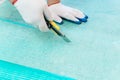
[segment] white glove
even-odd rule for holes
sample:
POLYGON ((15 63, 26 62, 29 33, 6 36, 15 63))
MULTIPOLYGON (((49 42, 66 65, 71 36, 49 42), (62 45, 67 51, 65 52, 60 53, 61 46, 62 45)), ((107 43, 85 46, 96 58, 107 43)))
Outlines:
POLYGON ((68 7, 60 3, 54 4, 49 6, 49 9, 51 11, 54 21, 58 22, 58 23, 62 23, 62 18, 69 20, 70 21, 80 24, 81 22, 87 22, 87 19, 88 17, 83 13, 80 10, 74 9, 75 8, 68 7), (61 18, 61 17, 63 17, 61 18))
POLYGON ((21 15, 22 17, 26 22, 37 26, 37 29, 38 27, 41 31, 45 32, 49 30, 48 28, 45 20, 44 17, 45 16, 47 20, 52 21, 52 19, 49 9, 48 11, 48 6, 45 0, 19 0, 14 4, 17 9, 21 15))

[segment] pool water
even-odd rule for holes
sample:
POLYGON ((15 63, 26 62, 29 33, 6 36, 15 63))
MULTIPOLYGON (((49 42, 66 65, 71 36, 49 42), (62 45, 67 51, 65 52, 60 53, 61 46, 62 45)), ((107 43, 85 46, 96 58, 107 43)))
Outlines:
MULTIPOLYGON (((51 32, 43 33, 36 29, 32 27, 27 27, 14 24, 3 21, 0 20, 0 60, 3 60, 22 65, 30 67, 37 69, 41 69, 46 71, 65 76, 69 76, 78 80, 120 80, 120 75, 119 77, 120 71, 120 21, 120 6, 119 8, 120 1, 118 0, 94 0, 90 1, 86 0, 62 0, 62 3, 75 8, 79 9, 83 11, 89 16, 89 20, 87 23, 83 23, 79 25, 66 21, 65 20, 63 25, 59 25, 61 26, 61 31, 66 34, 67 37, 72 41, 71 43, 67 43, 59 37, 51 32)), ((3 8, 4 7, 0 8, 0 17, 3 18, 7 18, 11 19, 11 18, 16 21, 24 23, 25 22, 21 19, 17 12, 15 15, 11 15, 11 11, 9 11, 12 7, 7 8, 8 10, 3 9, 3 8), (2 12, 5 11, 4 13, 2 12)), ((13 9, 14 13, 17 10, 13 9)))

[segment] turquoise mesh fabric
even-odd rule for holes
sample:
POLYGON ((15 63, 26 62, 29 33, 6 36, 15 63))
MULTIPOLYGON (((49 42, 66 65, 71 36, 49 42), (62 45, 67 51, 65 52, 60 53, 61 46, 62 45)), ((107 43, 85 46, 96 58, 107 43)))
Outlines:
POLYGON ((80 25, 74 24, 70 22, 66 21, 65 20, 63 25, 59 25, 61 26, 61 31, 65 33, 69 38, 69 39, 73 42, 69 43, 64 42, 61 38, 55 35, 50 31, 46 33, 43 33, 31 26, 23 26, 29 24, 24 24, 25 23, 20 16, 16 11, 14 7, 12 8, 9 6, 10 9, 7 8, 6 3, 4 5, 0 5, 0 14, 1 18, 6 20, 6 18, 15 22, 15 24, 10 22, 10 21, 5 22, 7 21, 0 20, 0 59, 3 60, 22 65, 38 69, 47 71, 53 73, 65 76, 69 76, 79 80, 120 80, 120 75, 119 77, 120 71, 120 25, 119 20, 120 22, 120 6, 119 8, 120 1, 118 0, 94 0, 90 1, 86 0, 62 0, 62 3, 66 5, 70 6, 74 8, 80 9, 86 13, 89 17, 89 21, 87 23, 83 23, 80 25), (16 12, 15 14, 11 14, 11 9, 16 12), (21 24, 22 23, 23 25, 16 24, 16 22, 21 24), (9 10, 6 11, 5 7, 9 10), (12 15, 17 15, 17 18, 16 16, 12 15))

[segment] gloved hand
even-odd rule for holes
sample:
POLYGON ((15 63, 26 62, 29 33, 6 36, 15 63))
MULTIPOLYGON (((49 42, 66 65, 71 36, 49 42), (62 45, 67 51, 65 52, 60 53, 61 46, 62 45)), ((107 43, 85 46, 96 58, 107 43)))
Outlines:
POLYGON ((49 6, 49 9, 51 11, 54 21, 56 21, 57 23, 62 23, 62 18, 66 19, 73 22, 75 22, 75 23, 80 24, 81 22, 87 22, 87 18, 89 17, 85 15, 84 13, 79 10, 66 6, 60 3, 54 4, 49 6), (61 18, 62 17, 62 18, 61 18))
POLYGON ((52 21, 52 19, 50 11, 48 10, 48 6, 46 1, 44 0, 34 0, 36 1, 30 0, 19 0, 14 4, 17 9, 21 15, 22 17, 26 22, 37 26, 37 29, 38 27, 41 31, 45 32, 49 30, 45 21, 44 16, 45 16, 47 20, 52 21))

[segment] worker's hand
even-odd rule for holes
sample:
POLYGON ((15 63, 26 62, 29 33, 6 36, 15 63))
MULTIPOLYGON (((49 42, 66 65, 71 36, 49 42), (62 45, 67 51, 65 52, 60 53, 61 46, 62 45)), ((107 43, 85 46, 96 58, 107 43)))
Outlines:
POLYGON ((37 26, 37 29, 38 27, 41 31, 45 32, 49 30, 44 18, 44 16, 45 16, 47 20, 52 21, 52 19, 50 11, 48 10, 48 6, 45 0, 34 0, 36 1, 32 0, 19 0, 14 4, 17 9, 20 13, 22 17, 26 22, 37 26))
POLYGON ((49 6, 49 9, 51 12, 54 20, 55 21, 59 23, 62 23, 62 18, 69 20, 69 21, 72 21, 78 24, 80 24, 81 22, 87 22, 87 19, 88 17, 82 12, 79 10, 66 6, 60 3, 54 4, 49 6), (61 18, 61 17, 63 17, 61 18))

